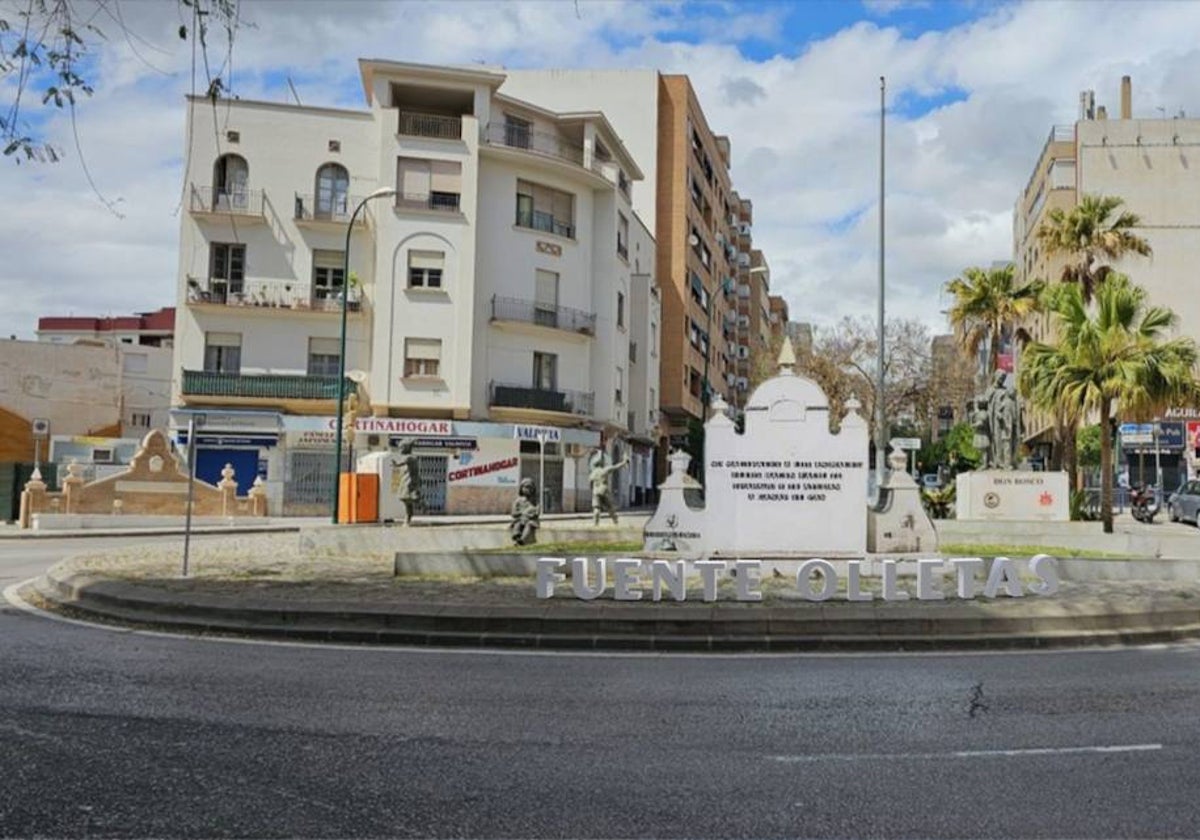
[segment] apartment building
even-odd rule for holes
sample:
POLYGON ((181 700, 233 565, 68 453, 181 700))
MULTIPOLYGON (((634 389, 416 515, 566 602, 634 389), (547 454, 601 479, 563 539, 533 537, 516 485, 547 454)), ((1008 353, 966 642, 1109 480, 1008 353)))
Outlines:
POLYGON ((39 318, 36 333, 38 341, 69 344, 81 339, 145 346, 172 347, 174 331, 175 308, 165 307, 155 311, 123 316, 88 317, 84 316, 46 316, 39 318))
MULTIPOLYGON (((1014 209, 1013 250, 1016 277, 1021 281, 1034 278, 1059 279, 1063 258, 1051 258, 1042 251, 1035 234, 1052 208, 1071 209, 1083 195, 1092 194, 1121 197, 1125 208, 1142 218, 1137 233, 1151 243, 1153 257, 1132 256, 1115 266, 1148 291, 1152 303, 1171 307, 1180 318, 1178 333, 1200 338, 1200 298, 1187 292, 1194 276, 1195 255, 1200 251, 1200 168, 1194 151, 1200 146, 1200 121, 1149 107, 1150 115, 1134 115, 1132 81, 1127 75, 1121 83, 1117 116, 1111 117, 1106 106, 1097 104, 1093 90, 1080 94, 1078 118, 1073 124, 1052 127, 1014 209)), ((1037 457, 1047 457, 1053 442, 1052 418, 1030 410, 1026 414, 1026 440, 1037 457)), ((1029 326, 1036 339, 1050 337, 1050 316, 1042 316, 1029 326)))
POLYGON ((936 441, 946 434, 958 423, 968 421, 970 416, 970 404, 976 393, 980 393, 984 383, 980 379, 981 366, 977 357, 966 350, 955 335, 935 335, 931 341, 931 378, 930 391, 934 398, 934 403, 931 407, 934 417, 931 433, 932 440, 936 441))
POLYGON ((788 331, 789 317, 789 309, 786 299, 778 295, 769 295, 768 302, 770 337, 772 342, 786 335, 788 331))
MULTIPOLYGON (((631 188, 644 175, 602 110, 555 110, 510 95, 503 72, 364 59, 359 62, 367 109, 349 110, 261 102, 188 100, 187 209, 181 228, 173 424, 176 441, 184 442, 189 418, 203 416, 197 435, 197 472, 209 480, 230 462, 241 480, 265 479, 271 511, 318 514, 329 510, 343 305, 346 311, 344 392, 357 396, 353 456, 415 438, 426 510, 461 513, 507 511, 521 477, 541 475, 544 442, 544 504, 547 511, 584 509, 590 504, 587 459, 594 446, 632 457, 630 438, 653 438, 652 377, 644 370, 662 326, 641 287, 653 282, 656 243, 631 206, 631 188)), ((625 496, 652 486, 629 476, 625 496)))
MULTIPOLYGON (((751 344, 739 341, 739 314, 739 290, 739 284, 749 285, 750 276, 767 278, 765 259, 752 275, 752 204, 734 191, 730 169, 730 140, 711 130, 688 76, 662 74, 653 70, 511 70, 507 82, 515 95, 551 108, 567 109, 589 103, 603 110, 645 172, 645 180, 633 187, 633 207, 655 235, 663 317, 661 391, 663 443, 674 449, 686 446, 689 421, 702 419, 707 398, 719 392, 732 406, 745 399, 749 382, 744 372, 751 344)), ((660 446, 659 478, 665 477, 666 446, 660 446)), ((741 329, 748 339, 749 325, 741 329)))

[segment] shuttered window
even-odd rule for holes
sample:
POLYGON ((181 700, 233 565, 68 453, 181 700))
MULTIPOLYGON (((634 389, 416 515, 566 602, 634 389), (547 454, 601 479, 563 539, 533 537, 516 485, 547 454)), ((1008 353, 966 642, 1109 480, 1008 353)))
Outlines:
POLYGON ((440 375, 441 339, 416 338, 406 338, 405 343, 405 377, 436 377, 440 375))
POLYGON ((436 251, 410 250, 408 254, 409 288, 421 288, 438 289, 442 287, 445 258, 444 252, 436 251))

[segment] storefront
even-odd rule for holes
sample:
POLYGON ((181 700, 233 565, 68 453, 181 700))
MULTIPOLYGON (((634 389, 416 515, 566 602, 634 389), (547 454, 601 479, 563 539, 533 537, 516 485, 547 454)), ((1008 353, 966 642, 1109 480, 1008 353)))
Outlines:
POLYGON ((227 464, 233 468, 239 494, 245 494, 257 477, 267 484, 268 510, 279 511, 283 454, 279 448, 281 436, 281 415, 275 412, 172 409, 170 416, 170 437, 176 445, 186 453, 189 422, 194 416, 196 423, 195 474, 198 479, 214 485, 222 480, 222 471, 227 464))
MULTIPOLYGON (((586 481, 586 455, 599 441, 599 433, 582 430, 482 422, 400 418, 360 418, 353 435, 344 441, 344 464, 364 454, 396 448, 404 439, 412 440, 418 457, 423 500, 422 513, 508 513, 521 479, 528 477, 539 483, 544 471, 546 511, 574 510, 579 494, 575 485, 583 461, 582 474, 586 481), (544 461, 538 432, 545 437, 544 461)), ((327 512, 334 475, 335 417, 283 417, 285 478, 281 489, 284 515, 316 515, 327 512)))

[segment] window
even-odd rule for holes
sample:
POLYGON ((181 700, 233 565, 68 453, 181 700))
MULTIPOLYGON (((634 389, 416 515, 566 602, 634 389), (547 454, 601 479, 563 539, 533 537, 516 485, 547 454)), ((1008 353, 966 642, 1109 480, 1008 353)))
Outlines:
POLYGON ((657 323, 651 320, 650 327, 650 355, 653 357, 657 357, 658 344, 657 323))
POLYGON ((649 412, 650 420, 649 425, 654 426, 654 416, 658 406, 656 391, 654 388, 649 388, 649 412))
POLYGON ((534 322, 542 326, 557 327, 559 273, 537 269, 535 279, 534 310, 534 322))
POLYGON ((442 285, 445 257, 444 252, 432 251, 410 250, 408 254, 408 284, 410 288, 441 289, 442 285))
POLYGON ((228 154, 220 156, 214 165, 213 182, 213 210, 247 209, 249 204, 248 187, 248 165, 244 158, 235 154, 228 154))
POLYGON ((237 333, 208 332, 205 336, 204 371, 211 373, 240 373, 241 334, 237 333))
POLYGON ((441 339, 415 338, 406 338, 405 343, 405 356, 404 377, 438 377, 440 373, 441 339))
POLYGON ((516 225, 542 231, 574 239, 573 195, 568 193, 518 179, 516 201, 516 225))
POLYGON ((615 380, 616 384, 614 398, 616 404, 623 404, 624 376, 624 370, 618 366, 615 370, 615 380))
POLYGON ((151 421, 151 415, 148 413, 132 412, 130 416, 130 425, 136 427, 145 428, 149 428, 151 421))
POLYGON ((335 338, 309 338, 307 374, 311 376, 338 376, 340 372, 340 348, 339 339, 335 338))
POLYGON ((532 122, 509 114, 505 114, 504 126, 505 134, 505 145, 512 147, 526 149, 531 149, 532 122))
POLYGON ((625 327, 625 296, 623 292, 619 291, 617 293, 617 311, 616 316, 617 326, 623 330, 625 327))
POLYGON ((533 357, 533 385, 535 389, 551 391, 557 390, 557 380, 556 376, 557 356, 553 354, 534 352, 533 357))
POLYGON ((343 219, 349 216, 348 203, 349 176, 347 170, 339 164, 332 163, 321 166, 317 173, 314 217, 321 219, 343 219))
POLYGON ((338 298, 344 285, 344 265, 345 255, 343 251, 321 250, 313 250, 313 300, 333 300, 338 298))
POLYGON ((397 162, 398 191, 397 206, 403 208, 457 212, 460 208, 461 184, 461 163, 456 161, 445 161, 400 157, 397 162))
POLYGON ((627 218, 622 214, 618 212, 617 247, 618 254, 624 259, 628 260, 628 249, 629 223, 627 218))
POLYGON ((242 244, 210 243, 209 293, 220 302, 225 302, 228 295, 242 295, 245 270, 246 246, 242 244))

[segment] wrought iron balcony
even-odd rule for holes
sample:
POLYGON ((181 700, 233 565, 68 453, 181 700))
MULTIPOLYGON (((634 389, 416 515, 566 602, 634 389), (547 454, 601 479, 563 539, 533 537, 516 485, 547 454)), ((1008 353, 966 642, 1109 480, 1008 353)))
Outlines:
POLYGON ((398 135, 443 139, 460 140, 462 135, 462 116, 450 116, 403 110, 398 110, 398 127, 397 131, 398 135))
POLYGON ((572 221, 557 218, 551 214, 541 211, 523 211, 518 207, 515 224, 518 226, 546 232, 573 239, 575 235, 575 228, 572 221))
MULTIPOLYGON (((306 222, 327 222, 345 224, 349 222, 353 210, 362 199, 358 196, 334 196, 318 201, 314 195, 296 193, 294 204, 294 220, 306 222)), ((366 224, 366 207, 356 220, 356 225, 366 224)))
POLYGON ((228 214, 253 217, 264 217, 264 191, 236 187, 230 188, 222 187, 191 185, 189 208, 191 212, 200 213, 228 214))
POLYGON ((584 152, 581 146, 557 134, 536 131, 524 126, 494 122, 487 125, 484 131, 484 141, 491 145, 502 146, 554 158, 580 166, 584 166, 584 152))
MULTIPOLYGON (((188 284, 188 304, 210 304, 224 306, 327 312, 340 312, 341 303, 340 290, 278 280, 264 280, 250 279, 233 281, 215 278, 204 280, 189 277, 188 284)), ((352 290, 347 306, 349 312, 358 312, 361 308, 361 302, 352 290)))
POLYGON ((493 382, 489 383, 489 405, 495 407, 521 408, 570 414, 587 417, 593 414, 594 394, 580 391, 543 389, 522 385, 493 382))
MULTIPOLYGON (((338 394, 338 378, 334 376, 312 376, 267 374, 259 375, 183 370, 182 392, 185 396, 266 399, 328 400, 336 401, 338 394)), ((354 393, 355 384, 347 378, 344 385, 344 393, 354 393)))
POLYGON ((400 210, 423 210, 456 213, 460 212, 460 193, 434 191, 426 194, 397 194, 395 201, 396 208, 400 210))
POLYGON ((491 320, 496 321, 514 321, 589 335, 595 335, 596 314, 576 309, 528 300, 495 296, 492 300, 492 309, 491 320))

